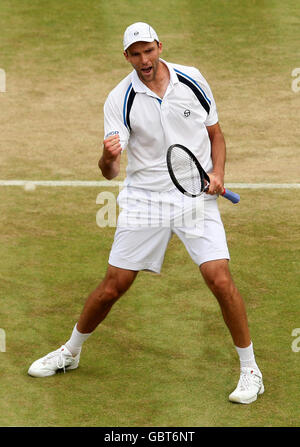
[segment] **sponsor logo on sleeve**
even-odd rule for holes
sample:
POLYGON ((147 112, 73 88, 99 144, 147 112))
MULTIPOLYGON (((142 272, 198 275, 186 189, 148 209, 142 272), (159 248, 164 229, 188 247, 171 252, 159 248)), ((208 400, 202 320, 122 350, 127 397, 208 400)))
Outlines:
POLYGON ((119 133, 119 131, 113 131, 109 132, 109 133, 105 135, 105 139, 109 137, 109 136, 118 135, 119 133))

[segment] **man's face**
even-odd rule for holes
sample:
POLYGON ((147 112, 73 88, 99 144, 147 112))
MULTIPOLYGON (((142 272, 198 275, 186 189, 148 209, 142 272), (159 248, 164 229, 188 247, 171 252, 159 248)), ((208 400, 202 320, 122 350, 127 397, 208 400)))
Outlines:
POLYGON ((140 79, 145 83, 152 82, 155 78, 156 74, 159 64, 159 58, 162 51, 162 44, 155 41, 150 43, 146 42, 137 42, 131 45, 124 53, 124 55, 128 62, 130 62, 133 67, 136 71, 140 79))

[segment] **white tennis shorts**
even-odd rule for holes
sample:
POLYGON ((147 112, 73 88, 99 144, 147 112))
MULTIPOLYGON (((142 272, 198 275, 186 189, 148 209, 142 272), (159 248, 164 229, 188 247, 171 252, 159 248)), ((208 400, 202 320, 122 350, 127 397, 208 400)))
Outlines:
POLYGON ((199 266, 205 262, 220 259, 230 259, 225 232, 218 208, 217 201, 214 196, 201 196, 197 198, 189 198, 180 193, 177 189, 163 193, 127 187, 119 193, 118 202, 121 209, 119 214, 116 232, 108 261, 110 265, 124 269, 138 271, 145 270, 160 273, 167 247, 172 235, 176 234, 183 243, 192 260, 199 266))

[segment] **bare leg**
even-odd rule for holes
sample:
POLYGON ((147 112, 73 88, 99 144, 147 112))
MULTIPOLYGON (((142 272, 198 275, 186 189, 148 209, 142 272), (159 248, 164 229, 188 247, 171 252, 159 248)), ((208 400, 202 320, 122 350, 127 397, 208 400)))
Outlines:
POLYGON ((115 302, 126 292, 133 282, 137 275, 137 271, 126 270, 117 268, 109 265, 107 271, 106 276, 96 289, 90 294, 85 304, 79 320, 77 324, 74 328, 70 339, 59 349, 49 355, 43 357, 34 362, 28 370, 28 374, 35 377, 44 377, 51 376, 56 373, 59 369, 76 369, 79 363, 81 348, 83 343, 107 315, 115 302))
POLYGON ((228 261, 224 259, 207 262, 200 266, 200 270, 208 286, 218 300, 224 320, 230 332, 235 345, 238 347, 248 347, 251 343, 251 341, 244 302, 239 292, 234 283, 229 270, 228 261))
POLYGON ((109 265, 107 271, 106 276, 96 289, 90 294, 85 304, 77 325, 78 331, 82 333, 92 333, 98 325, 102 322, 109 312, 114 303, 126 292, 133 282, 136 277, 138 272, 136 271, 121 269, 109 265))

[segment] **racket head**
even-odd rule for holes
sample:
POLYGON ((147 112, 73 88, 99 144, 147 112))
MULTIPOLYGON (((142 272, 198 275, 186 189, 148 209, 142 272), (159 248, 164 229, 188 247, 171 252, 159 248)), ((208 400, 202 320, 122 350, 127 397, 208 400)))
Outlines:
POLYGON ((172 181, 179 191, 190 197, 198 197, 209 188, 209 177, 202 167, 195 155, 187 148, 180 144, 173 144, 168 148, 166 157, 168 170, 172 181))

